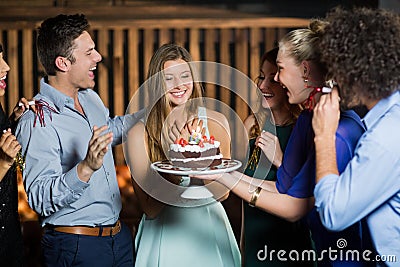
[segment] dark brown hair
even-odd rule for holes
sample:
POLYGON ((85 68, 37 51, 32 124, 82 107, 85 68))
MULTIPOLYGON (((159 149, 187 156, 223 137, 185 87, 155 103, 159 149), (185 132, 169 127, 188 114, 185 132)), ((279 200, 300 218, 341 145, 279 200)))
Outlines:
POLYGON ((329 24, 325 28, 325 32, 321 41, 322 60, 326 63, 328 69, 329 75, 337 81, 340 85, 342 101, 345 106, 353 106, 359 104, 359 99, 365 99, 378 100, 388 96, 398 89, 400 82, 400 19, 399 15, 384 10, 376 9, 358 8, 351 10, 345 10, 341 8, 336 8, 327 15, 326 19, 329 24))
POLYGON ((73 63, 75 62, 75 58, 73 56, 74 40, 80 36, 83 32, 88 30, 89 26, 88 22, 83 14, 67 15, 62 14, 55 17, 49 18, 42 22, 41 26, 38 28, 37 45, 38 57, 45 70, 48 75, 55 75, 58 69, 55 64, 55 59, 59 56, 65 57, 73 63))

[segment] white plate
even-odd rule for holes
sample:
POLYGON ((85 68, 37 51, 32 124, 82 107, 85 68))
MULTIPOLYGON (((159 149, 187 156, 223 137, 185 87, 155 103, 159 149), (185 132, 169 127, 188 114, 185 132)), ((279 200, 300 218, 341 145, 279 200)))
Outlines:
POLYGON ((169 173, 177 175, 189 175, 202 174, 206 175, 211 174, 217 174, 221 173, 230 172, 236 170, 242 166, 241 162, 237 160, 226 159, 222 159, 222 163, 216 166, 204 168, 190 168, 178 167, 173 165, 168 161, 161 161, 155 162, 151 164, 151 168, 155 170, 160 172, 169 173))

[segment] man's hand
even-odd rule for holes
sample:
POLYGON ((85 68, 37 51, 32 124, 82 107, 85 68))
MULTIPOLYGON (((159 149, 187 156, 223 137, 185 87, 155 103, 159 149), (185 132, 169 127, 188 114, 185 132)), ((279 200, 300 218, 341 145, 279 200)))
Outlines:
POLYGON ((329 138, 334 137, 337 129, 340 116, 339 103, 340 99, 338 95, 338 91, 336 87, 334 87, 331 93, 322 95, 319 101, 315 107, 312 122, 312 124, 316 138, 329 138))
POLYGON ((93 134, 91 140, 90 138, 87 154, 85 158, 78 166, 78 175, 81 180, 87 182, 90 178, 93 173, 101 167, 103 163, 103 159, 108 150, 108 145, 112 143, 113 136, 112 132, 108 132, 104 134, 100 134, 108 129, 106 125, 99 128, 96 126, 93 127, 93 134))
POLYGON ((312 122, 315 135, 314 139, 316 152, 316 184, 324 177, 329 174, 338 174, 336 159, 336 149, 335 145, 336 137, 336 132, 338 127, 340 115, 338 90, 335 87, 330 94, 322 95, 319 102, 315 107, 312 122))

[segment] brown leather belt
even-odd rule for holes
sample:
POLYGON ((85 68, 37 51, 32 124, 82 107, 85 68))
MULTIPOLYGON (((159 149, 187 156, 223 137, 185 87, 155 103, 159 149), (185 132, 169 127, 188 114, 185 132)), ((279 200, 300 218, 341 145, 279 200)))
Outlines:
POLYGON ((119 233, 121 229, 121 224, 119 219, 114 226, 99 226, 95 227, 85 226, 53 226, 51 227, 47 226, 47 228, 52 229, 55 231, 65 233, 82 235, 93 236, 114 236, 119 233))

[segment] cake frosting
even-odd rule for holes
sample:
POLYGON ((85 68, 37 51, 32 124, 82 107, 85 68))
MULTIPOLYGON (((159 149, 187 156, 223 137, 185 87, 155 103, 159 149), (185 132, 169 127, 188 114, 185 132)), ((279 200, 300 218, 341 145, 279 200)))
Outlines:
POLYGON ((197 132, 193 131, 187 140, 181 138, 175 141, 175 143, 170 145, 169 155, 169 159, 174 166, 190 168, 204 168, 214 166, 221 164, 222 160, 222 155, 220 151, 220 142, 215 140, 215 139, 212 135, 208 139, 207 136, 202 136, 197 132))

